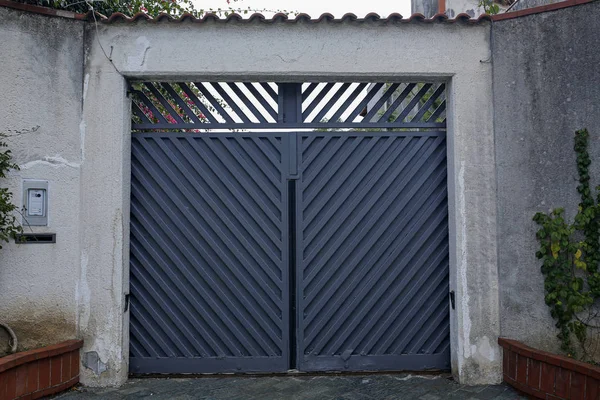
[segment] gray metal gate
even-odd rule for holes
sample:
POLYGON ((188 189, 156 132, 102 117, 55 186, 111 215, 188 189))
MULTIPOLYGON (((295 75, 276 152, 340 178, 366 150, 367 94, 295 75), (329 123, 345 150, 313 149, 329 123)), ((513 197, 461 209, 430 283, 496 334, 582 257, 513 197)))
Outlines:
POLYGON ((448 247, 444 84, 423 83, 268 84, 264 83, 144 83, 132 87, 134 113, 132 143, 130 369, 138 373, 277 372, 293 368, 304 370, 416 370, 449 368, 448 247), (288 129, 278 133, 245 131, 254 128, 288 129), (297 128, 312 128, 304 133, 297 128))
POLYGON ((297 250, 299 312, 298 317, 298 368, 304 370, 416 370, 449 368, 448 238, 445 135, 438 133, 314 133, 301 135, 301 162, 297 201, 297 250))
POLYGON ((233 135, 205 134, 201 136, 177 133, 139 133, 132 137, 131 249, 130 272, 131 309, 130 366, 132 372, 178 373, 193 372, 284 371, 288 369, 288 330, 289 320, 287 183, 282 174, 282 136, 273 134, 237 134, 233 135))

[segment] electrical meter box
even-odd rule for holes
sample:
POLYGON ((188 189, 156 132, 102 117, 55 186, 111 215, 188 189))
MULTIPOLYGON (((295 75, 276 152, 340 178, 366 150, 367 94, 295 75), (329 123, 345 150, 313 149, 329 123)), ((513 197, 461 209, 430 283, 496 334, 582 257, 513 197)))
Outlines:
POLYGON ((23 226, 48 226, 48 181, 40 180, 23 180, 23 226))

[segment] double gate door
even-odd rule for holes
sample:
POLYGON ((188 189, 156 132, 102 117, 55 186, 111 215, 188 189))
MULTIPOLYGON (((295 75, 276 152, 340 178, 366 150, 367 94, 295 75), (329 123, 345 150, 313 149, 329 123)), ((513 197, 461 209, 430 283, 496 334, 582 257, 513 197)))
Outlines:
POLYGON ((289 133, 171 133, 167 132, 133 133, 132 142, 130 317, 130 371, 136 373, 280 372, 295 368, 302 371, 417 370, 449 368, 449 306, 448 225, 445 132, 312 132, 289 133))

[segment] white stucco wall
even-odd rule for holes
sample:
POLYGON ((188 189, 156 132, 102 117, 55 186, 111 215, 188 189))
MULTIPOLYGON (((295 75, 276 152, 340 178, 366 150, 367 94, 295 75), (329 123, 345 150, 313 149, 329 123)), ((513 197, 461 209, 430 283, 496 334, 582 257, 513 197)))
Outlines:
POLYGON ((22 205, 22 179, 40 179, 49 181, 49 226, 25 228, 26 232, 51 232, 57 235, 57 244, 4 244, 0 252, 0 318, 11 325, 20 340, 21 350, 77 337, 77 309, 80 298, 78 283, 80 267, 79 236, 80 204, 80 184, 82 103, 81 98, 83 75, 83 22, 40 16, 0 7, 0 132, 10 135, 8 141, 16 163, 20 164, 21 170, 11 172, 8 182, 16 204, 22 205))
POLYGON ((11 39, 0 42, 0 55, 8 67, 0 77, 0 88, 9 95, 0 97, 0 130, 40 127, 37 132, 10 139, 19 163, 26 167, 11 176, 10 184, 19 200, 22 177, 50 180, 50 230, 57 233, 56 245, 8 245, 0 260, 0 315, 13 323, 25 316, 32 321, 40 321, 47 315, 64 315, 66 338, 75 335, 84 339, 83 364, 95 368, 82 368, 82 383, 89 385, 117 385, 126 381, 128 369, 128 315, 125 310, 125 295, 128 291, 128 267, 130 143, 129 101, 126 95, 126 78, 272 81, 359 80, 371 81, 413 79, 442 80, 448 82, 448 139, 451 257, 451 289, 456 292, 456 309, 451 312, 453 370, 462 382, 471 384, 499 382, 501 359, 496 342, 499 333, 498 286, 496 251, 496 202, 491 79, 490 48, 490 25, 399 23, 240 23, 236 22, 99 24, 97 36, 94 24, 21 13, 0 8, 0 35, 11 39), (19 90, 31 93, 23 103, 19 90), (55 34, 56 40, 43 41, 55 34))

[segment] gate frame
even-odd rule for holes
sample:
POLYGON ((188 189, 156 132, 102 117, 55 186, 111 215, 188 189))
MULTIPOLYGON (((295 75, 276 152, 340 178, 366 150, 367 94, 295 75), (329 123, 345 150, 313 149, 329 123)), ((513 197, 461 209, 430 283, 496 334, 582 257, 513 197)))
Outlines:
POLYGON ((406 80, 445 81, 447 85, 448 200, 450 236, 450 287, 456 294, 456 309, 451 311, 451 346, 452 372, 462 384, 485 384, 501 382, 501 356, 496 341, 500 331, 496 236, 496 185, 491 72, 489 57, 490 23, 469 24, 419 23, 388 25, 384 22, 292 24, 228 23, 207 20, 201 27, 184 23, 127 23, 86 27, 86 61, 83 100, 81 190, 81 283, 85 285, 87 304, 79 310, 79 331, 85 342, 83 357, 94 356, 103 368, 82 370, 82 383, 91 386, 121 385, 127 380, 129 323, 127 308, 129 265, 129 217, 131 121, 126 79, 250 81, 399 81, 406 80), (350 63, 347 54, 355 54, 350 63))

